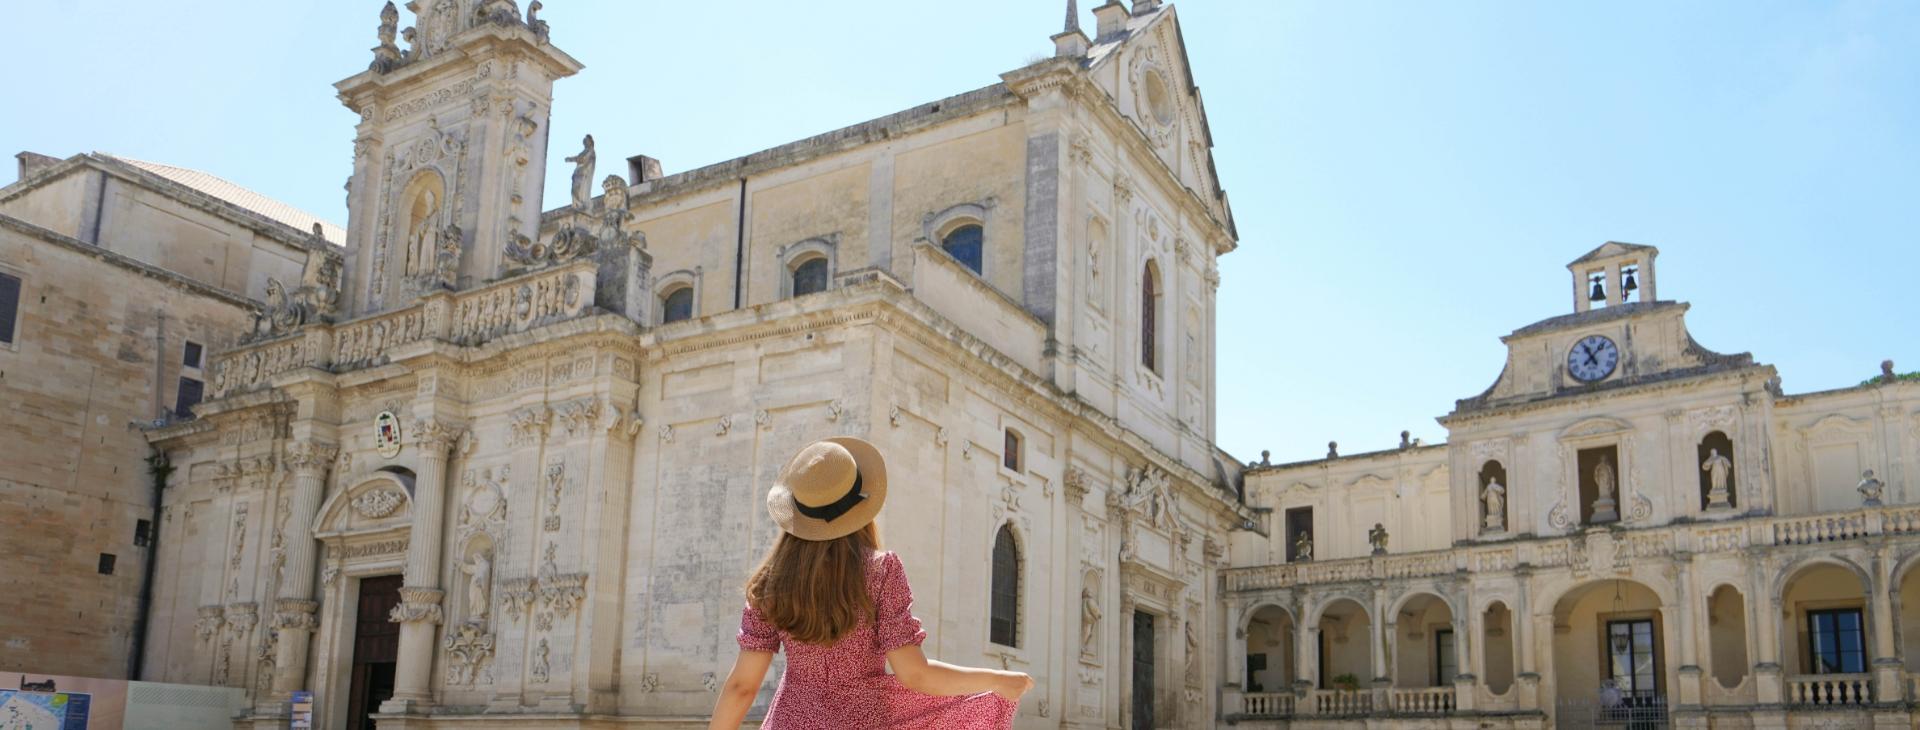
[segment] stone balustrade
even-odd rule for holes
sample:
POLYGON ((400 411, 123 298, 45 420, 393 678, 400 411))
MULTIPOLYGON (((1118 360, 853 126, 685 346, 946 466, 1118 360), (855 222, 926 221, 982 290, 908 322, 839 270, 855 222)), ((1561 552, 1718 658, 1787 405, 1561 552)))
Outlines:
POLYGON ((1295 697, 1293 693, 1250 693, 1242 696, 1240 714, 1252 716, 1289 716, 1295 713, 1295 697))
POLYGON ((1827 674, 1789 677, 1787 681, 1787 703, 1792 705, 1815 706, 1846 706, 1867 705, 1873 703, 1873 680, 1870 674, 1827 674))
POLYGON ((212 357, 213 397, 222 398, 265 388, 275 376, 308 367, 339 372, 380 364, 398 347, 426 340, 440 340, 465 345, 478 345, 501 336, 588 315, 595 311, 596 264, 588 259, 500 280, 467 291, 429 293, 407 308, 334 324, 315 323, 274 339, 243 344, 212 357))
POLYGON ((1444 714, 1453 712, 1456 707, 1456 695, 1454 686, 1441 687, 1415 688, 1389 688, 1388 693, 1389 708, 1392 712, 1402 714, 1444 714))
POLYGON ((1334 689, 1332 690, 1313 690, 1310 696, 1315 714, 1323 716, 1345 716, 1371 714, 1373 707, 1373 692, 1369 690, 1354 690, 1334 689))
POLYGON ((1440 576, 1462 571, 1479 572, 1509 570, 1522 563, 1538 568, 1583 567, 1595 559, 1610 559, 1622 567, 1635 560, 1659 557, 1681 552, 1696 554, 1739 551, 1752 547, 1806 545, 1856 540, 1877 535, 1920 533, 1920 505, 1902 505, 1811 515, 1746 518, 1729 522, 1674 524, 1634 530, 1608 530, 1613 548, 1604 553, 1592 549, 1593 535, 1565 536, 1461 546, 1443 551, 1298 562, 1223 570, 1226 591, 1244 593, 1298 586, 1440 576))

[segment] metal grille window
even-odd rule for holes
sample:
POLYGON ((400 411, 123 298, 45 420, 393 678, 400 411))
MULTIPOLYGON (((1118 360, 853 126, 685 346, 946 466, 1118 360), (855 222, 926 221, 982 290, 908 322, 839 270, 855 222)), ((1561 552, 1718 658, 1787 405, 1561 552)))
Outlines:
POLYGON ((946 235, 941 244, 943 250, 960 263, 978 274, 983 272, 983 251, 984 237, 983 228, 978 225, 967 225, 955 229, 946 235))
POLYGON ((10 345, 15 342, 20 297, 22 293, 22 281, 17 277, 0 273, 0 344, 10 345))
POLYGON ((1807 612, 1809 671, 1813 674, 1849 674, 1866 672, 1862 611, 1858 609, 1833 609, 1807 612))
POLYGON ((797 297, 826 291, 829 275, 827 258, 817 257, 808 260, 795 267, 792 274, 792 295, 797 297))
POLYGON ((990 641, 995 644, 1012 647, 1017 646, 1020 572, 1020 565, 1017 542, 1010 526, 1002 525, 998 532, 993 549, 990 618, 990 641))

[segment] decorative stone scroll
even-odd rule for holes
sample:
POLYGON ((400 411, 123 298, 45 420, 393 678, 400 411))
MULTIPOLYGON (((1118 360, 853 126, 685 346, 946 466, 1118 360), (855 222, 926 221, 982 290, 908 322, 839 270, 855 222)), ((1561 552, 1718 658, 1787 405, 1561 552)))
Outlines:
POLYGON ((452 685, 473 685, 481 682, 483 671, 490 664, 494 653, 495 637, 480 621, 470 621, 461 624, 448 632, 443 645, 448 652, 448 683, 452 685))
POLYGON ((387 517, 395 513, 404 501, 404 496, 395 490, 382 488, 368 491, 354 498, 350 503, 353 510, 362 517, 369 519, 378 519, 387 517))

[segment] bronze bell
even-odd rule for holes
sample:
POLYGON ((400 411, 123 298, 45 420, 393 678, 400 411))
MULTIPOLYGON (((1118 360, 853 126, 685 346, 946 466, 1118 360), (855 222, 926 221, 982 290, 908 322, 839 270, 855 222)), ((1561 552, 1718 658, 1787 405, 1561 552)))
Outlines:
POLYGON ((1592 280, 1592 288, 1590 298, 1591 301, 1598 302, 1606 300, 1606 295, 1603 284, 1604 278, 1601 276, 1595 276, 1592 280))
POLYGON ((1632 269, 1628 269, 1625 273, 1622 288, 1623 294, 1630 294, 1638 289, 1636 278, 1636 270, 1632 269))

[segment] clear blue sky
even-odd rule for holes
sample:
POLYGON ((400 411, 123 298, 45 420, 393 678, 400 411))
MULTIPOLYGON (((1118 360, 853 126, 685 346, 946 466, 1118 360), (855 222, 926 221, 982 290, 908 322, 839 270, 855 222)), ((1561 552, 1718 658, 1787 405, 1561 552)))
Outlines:
MULTIPOLYGON (((1709 349, 1749 352, 1780 369, 1790 393, 1847 386, 1874 375, 1885 357, 1920 370, 1913 288, 1920 259, 1920 3, 1727 1, 1574 3, 1189 0, 1179 4, 1197 80, 1207 97, 1222 180, 1236 205, 1242 247, 1224 260, 1219 349, 1221 444, 1242 458, 1316 458, 1333 439, 1348 453, 1394 446, 1403 427, 1432 442, 1445 437, 1433 418, 1489 385, 1503 365, 1500 334, 1571 309, 1566 263, 1607 239, 1659 245, 1662 296, 1692 302, 1691 331, 1709 349)), ((980 86, 1048 51, 1065 0, 695 2, 548 0, 555 41, 589 67, 557 89, 554 144, 595 133, 605 160, 651 153, 673 172, 738 156, 980 86)), ((333 99, 330 83, 365 68, 377 23, 377 0, 161 3, 69 0, 13 4, 0 63, 9 73, 0 147, 62 155, 99 150, 208 170, 336 220, 344 219, 341 185, 349 173, 353 117, 333 99)), ((550 173, 547 200, 564 200, 565 172, 550 173)))

